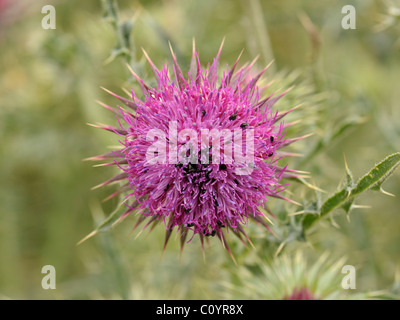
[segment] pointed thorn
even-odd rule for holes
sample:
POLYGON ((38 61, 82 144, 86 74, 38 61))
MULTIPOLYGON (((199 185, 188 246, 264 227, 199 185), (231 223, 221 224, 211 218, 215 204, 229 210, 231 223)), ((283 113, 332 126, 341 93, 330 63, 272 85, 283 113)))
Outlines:
POLYGON ((138 203, 136 199, 132 204, 129 209, 124 212, 111 226, 112 227, 119 223, 132 213, 136 208, 137 210, 138 203))
POLYGON ((157 67, 155 65, 152 60, 151 60, 149 56, 143 47, 142 48, 141 47, 142 51, 146 58, 148 62, 153 69, 158 71, 157 67))
MULTIPOLYGON (((314 184, 311 184, 304 180, 303 177, 297 177, 298 181, 306 186, 311 189, 322 193, 326 193, 328 192, 316 186, 315 187, 315 182, 313 179, 314 184)), ((307 178, 309 178, 308 176, 307 178)))
POLYGON ((224 36, 220 46, 219 50, 217 54, 217 55, 218 60, 221 54, 222 50, 225 40, 225 36, 224 36))
POLYGON ((282 178, 285 179, 297 179, 301 178, 303 179, 310 178, 310 176, 297 174, 295 174, 285 173, 287 172, 283 173, 282 178))
POLYGON ((92 191, 97 189, 106 185, 106 182, 104 182, 102 183, 97 185, 91 188, 92 191))
POLYGON ((95 100, 95 102, 104 108, 118 115, 122 115, 119 111, 108 105, 98 100, 95 100))
POLYGON ((177 79, 180 90, 181 89, 185 88, 185 83, 181 69, 178 63, 170 42, 168 42, 169 44, 169 46, 173 60, 174 65, 177 79))
POLYGON ((173 229, 172 224, 173 226, 174 217, 174 213, 172 213, 169 218, 168 224, 166 232, 165 243, 164 241, 163 254, 164 254, 169 239, 172 233, 173 229))
POLYGON ((134 240, 136 240, 143 231, 153 222, 157 219, 157 215, 154 215, 150 217, 148 222, 146 224, 135 237, 134 240))
POLYGON ((144 49, 145 48, 141 48, 143 53, 145 56, 152 69, 157 82, 159 81, 159 71, 158 69, 150 58, 147 53, 144 49))
POLYGON ((392 197, 395 197, 395 195, 384 190, 385 189, 380 188, 380 190, 379 191, 384 194, 392 197))
POLYGON ((243 229, 243 227, 239 225, 238 229, 240 233, 242 233, 245 237, 246 239, 249 243, 254 250, 255 248, 255 247, 251 240, 250 239, 243 229))
POLYGON ((274 60, 272 61, 260 72, 253 78, 249 84, 250 88, 253 89, 256 84, 261 77, 265 72, 271 65, 274 61, 274 60))
MULTIPOLYGON (((229 85, 232 79, 234 72, 241 57, 244 51, 244 49, 242 49, 236 61, 231 68, 226 79, 225 84, 228 85, 229 85)), ((220 89, 222 85, 221 83, 220 87, 220 89)))
MULTIPOLYGON (((333 226, 338 229, 342 229, 341 228, 334 219, 333 216, 332 212, 330 212, 329 217, 329 219, 332 225, 333 226)), ((350 217, 349 213, 347 216, 347 219, 351 218, 350 217)))
POLYGON ((106 185, 116 182, 120 181, 128 177, 128 174, 125 172, 123 172, 106 181, 102 183, 91 188, 91 190, 94 190, 106 185))
POLYGON ((112 151, 107 153, 96 156, 83 159, 82 161, 102 161, 106 160, 110 158, 117 157, 121 158, 124 156, 121 154, 119 154, 116 152, 121 150, 115 150, 117 151, 112 151))
POLYGON ((192 41, 192 56, 195 56, 196 50, 195 39, 193 36, 192 41))
POLYGON ((144 82, 133 70, 129 64, 126 64, 126 66, 133 76, 146 90, 147 91, 151 90, 149 89, 151 88, 147 86, 144 82))
POLYGON ((124 215, 126 214, 122 214, 117 220, 116 218, 116 222, 115 220, 111 225, 112 229, 114 227, 125 219, 128 215, 129 214, 124 215))
POLYGON ((144 237, 146 238, 148 237, 150 233, 154 230, 155 226, 159 223, 159 220, 155 220, 150 227, 150 228, 146 236, 144 237))
POLYGON ((227 243, 224 235, 222 231, 220 229, 217 233, 218 238, 221 240, 223 246, 227 251, 234 262, 236 266, 237 264, 237 263, 227 243))
POLYGON ((350 171, 349 170, 348 164, 346 158, 345 153, 344 155, 344 151, 343 154, 344 161, 346 172, 350 171))
POLYGON ((305 211, 304 210, 300 210, 302 211, 298 211, 293 213, 288 214, 288 216, 295 216, 305 213, 305 211))
POLYGON ((128 161, 126 159, 122 159, 124 160, 110 162, 106 163, 104 163, 93 165, 93 167, 101 167, 115 165, 128 164, 128 161))
POLYGON ((288 169, 285 167, 276 166, 276 171, 280 172, 282 171, 298 174, 303 174, 310 175, 311 173, 306 171, 302 171, 298 170, 288 169))
POLYGON ((268 222, 272 225, 274 225, 273 221, 270 219, 269 219, 267 215, 264 211, 265 210, 264 208, 260 208, 261 215, 263 216, 266 221, 267 219, 267 223, 268 222))
MULTIPOLYGON (((278 114, 276 118, 275 117, 275 122, 279 121, 280 120, 288 114, 294 111, 303 106, 303 104, 300 104, 296 106, 289 110, 278 114)), ((288 90, 285 92, 288 92, 289 88, 288 90)))
POLYGON ((309 137, 313 135, 315 133, 309 133, 311 134, 304 135, 296 138, 290 139, 288 139, 280 145, 279 145, 278 149, 284 148, 285 147, 295 142, 309 137))
POLYGON ((189 69, 189 74, 192 80, 195 81, 197 78, 199 72, 197 60, 196 55, 195 43, 195 39, 193 36, 192 43, 192 56, 189 69))
POLYGON ((135 225, 130 232, 130 235, 134 234, 133 233, 137 228, 147 217, 145 215, 141 214, 140 215, 138 219, 138 220, 135 225))
POLYGON ((300 120, 296 120, 291 122, 285 123, 283 128, 286 129, 290 127, 298 124, 302 122, 302 120, 298 119, 300 120))
POLYGON ((233 228, 229 227, 229 229, 233 232, 235 236, 239 238, 239 239, 243 244, 246 248, 248 248, 248 244, 246 242, 242 237, 241 234, 238 230, 234 230, 233 228))
POLYGON ((286 244, 286 242, 282 242, 277 249, 274 255, 274 258, 278 258, 277 257, 283 249, 286 244))
POLYGON ((109 94, 113 96, 119 100, 123 103, 128 107, 136 111, 137 107, 136 103, 135 103, 132 101, 118 95, 107 89, 103 87, 99 87, 103 90, 109 94))
POLYGON ((94 230, 78 242, 77 245, 79 245, 84 242, 98 233, 98 231, 96 230, 94 230))
POLYGON ((135 241, 140 235, 141 235, 144 230, 145 229, 141 229, 138 233, 134 238, 135 241))
POLYGON ((180 231, 180 257, 182 254, 183 250, 187 236, 188 232, 188 230, 189 229, 181 227, 183 228, 180 231))
POLYGON ((353 204, 352 207, 352 208, 357 209, 371 209, 372 207, 373 206, 365 205, 357 205, 353 204))
POLYGON ((172 233, 172 230, 169 230, 169 228, 166 232, 166 233, 163 249, 163 253, 165 252, 167 244, 172 233))
POLYGON ((302 157, 305 155, 298 153, 294 153, 282 151, 277 151, 276 155, 277 155, 278 158, 283 157, 302 157))
POLYGON ((109 131, 113 133, 115 133, 121 135, 126 135, 129 133, 124 129, 122 129, 107 125, 101 124, 94 124, 88 123, 86 124, 92 127, 109 131))
POLYGON ((204 239, 203 235, 199 234, 200 241, 201 241, 202 250, 203 260, 205 264, 206 262, 205 250, 204 245, 204 239))
POLYGON ((103 203, 108 201, 115 197, 116 196, 120 193, 120 191, 116 191, 110 195, 102 200, 101 202, 103 203))
POLYGON ((273 197, 283 200, 284 200, 296 205, 301 207, 302 205, 299 203, 293 200, 282 196, 278 194, 274 194, 270 196, 273 197))

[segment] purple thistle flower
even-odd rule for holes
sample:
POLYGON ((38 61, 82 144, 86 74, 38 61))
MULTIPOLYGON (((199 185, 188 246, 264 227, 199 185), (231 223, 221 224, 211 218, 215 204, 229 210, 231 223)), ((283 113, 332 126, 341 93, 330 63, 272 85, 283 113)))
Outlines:
POLYGON ((173 60, 173 77, 169 72, 168 63, 159 71, 144 51, 157 81, 157 87, 151 88, 131 70, 132 74, 142 86, 144 97, 141 101, 132 90, 132 100, 124 98, 106 90, 131 109, 120 108, 116 110, 109 106, 103 105, 117 114, 120 127, 96 126, 115 133, 120 136, 121 149, 88 159, 93 160, 114 160, 104 165, 117 165, 123 172, 98 186, 102 186, 119 181, 126 182, 108 198, 127 192, 128 208, 121 218, 140 208, 140 215, 134 229, 147 219, 145 228, 163 221, 166 229, 165 248, 174 227, 180 232, 182 249, 189 236, 199 235, 204 252, 204 237, 217 236, 233 258, 225 237, 225 232, 232 232, 244 242, 252 243, 242 227, 247 226, 249 218, 270 229, 259 209, 272 197, 292 201, 278 194, 286 188, 281 182, 282 178, 297 177, 299 172, 277 166, 278 160, 290 154, 278 150, 302 138, 284 139, 284 125, 282 118, 294 109, 281 113, 273 110, 273 106, 286 92, 277 96, 271 95, 263 99, 260 98, 267 87, 259 88, 257 82, 268 67, 252 77, 252 68, 255 61, 236 70, 240 56, 231 68, 227 68, 220 79, 217 74, 222 44, 216 57, 207 68, 202 68, 193 43, 193 53, 188 76, 184 76, 171 48, 173 60), (219 151, 209 140, 210 135, 204 139, 202 132, 232 132, 231 139, 227 135, 219 151), (183 139, 181 134, 184 130, 196 133, 198 139, 194 140, 186 135, 183 139), (252 153, 251 161, 244 162, 239 159, 245 152, 252 153), (149 132, 158 132, 157 139, 149 139, 149 132), (251 145, 241 139, 251 137, 251 145), (230 147, 235 151, 234 157, 229 155, 230 147))
POLYGON ((316 300, 316 299, 313 294, 308 288, 304 287, 299 289, 298 288, 294 288, 294 289, 290 296, 284 298, 283 300, 316 300))

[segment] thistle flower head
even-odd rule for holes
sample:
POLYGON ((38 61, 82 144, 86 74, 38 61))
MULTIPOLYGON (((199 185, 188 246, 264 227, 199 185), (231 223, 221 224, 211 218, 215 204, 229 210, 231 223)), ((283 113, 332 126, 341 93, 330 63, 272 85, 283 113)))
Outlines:
POLYGON ((271 95, 261 99, 266 87, 259 88, 257 83, 267 68, 255 75, 251 74, 254 62, 236 70, 239 58, 231 68, 227 67, 219 78, 218 72, 221 47, 211 64, 203 69, 193 45, 193 54, 189 72, 185 77, 172 50, 173 66, 166 64, 159 70, 145 53, 157 81, 157 87, 151 88, 131 70, 132 74, 142 86, 144 98, 140 99, 132 90, 132 99, 127 99, 110 92, 131 109, 114 110, 118 115, 120 127, 99 126, 118 135, 122 146, 120 150, 96 157, 90 158, 96 160, 114 159, 107 164, 115 164, 121 169, 122 173, 100 185, 104 185, 117 181, 125 181, 124 186, 114 194, 127 191, 126 195, 128 208, 123 217, 139 208, 140 214, 136 227, 148 217, 147 226, 163 221, 166 229, 165 246, 173 229, 180 230, 182 248, 188 235, 199 235, 202 242, 204 237, 216 235, 230 252, 225 239, 225 232, 231 231, 240 238, 244 238, 251 243, 243 228, 250 218, 269 229, 260 210, 271 197, 286 199, 279 194, 284 188, 281 178, 295 176, 298 172, 277 166, 277 161, 286 155, 278 150, 299 139, 284 139, 284 125, 282 118, 291 110, 279 114, 273 107, 275 103, 285 92, 277 96, 271 95))
POLYGON ((255 299, 278 300, 323 300, 342 299, 346 298, 353 299, 358 299, 363 297, 363 295, 351 294, 346 290, 344 290, 341 284, 344 276, 341 272, 342 268, 345 264, 344 258, 334 261, 330 258, 328 253, 325 253, 319 257, 317 261, 309 263, 302 251, 297 251, 294 255, 285 253, 268 261, 261 259, 251 268, 243 267, 235 271, 239 281, 233 287, 229 284, 230 290, 223 290, 224 298, 233 299, 255 299), (254 274, 254 270, 261 271, 254 274))
POLYGON ((286 298, 283 299, 286 300, 316 300, 311 291, 311 290, 305 287, 303 287, 299 289, 298 288, 294 288, 292 293, 286 298))

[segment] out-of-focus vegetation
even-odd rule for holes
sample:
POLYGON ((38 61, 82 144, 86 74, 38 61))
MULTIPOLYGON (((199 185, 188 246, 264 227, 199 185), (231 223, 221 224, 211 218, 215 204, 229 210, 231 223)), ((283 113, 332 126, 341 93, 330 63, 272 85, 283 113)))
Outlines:
MULTIPOLYGON (((399 1, 351 0, 357 12, 356 30, 345 30, 341 27, 343 0, 303 1, 219 0, 119 1, 120 21, 131 21, 130 57, 113 49, 118 47, 117 35, 108 21, 102 19, 103 11, 100 1, 50 1, 56 8, 56 30, 41 28, 43 1, 4 1, 0 3, 0 293, 0 298, 37 299, 95 299, 99 298, 164 299, 213 299, 236 296, 226 284, 247 286, 237 279, 250 276, 233 263, 216 238, 209 242, 204 262, 199 240, 190 241, 180 257, 179 241, 172 239, 162 257, 164 231, 161 225, 149 234, 129 235, 135 221, 131 216, 120 225, 77 246, 78 242, 116 208, 117 200, 101 203, 112 189, 90 191, 91 187, 109 178, 113 172, 107 168, 93 168, 81 159, 105 152, 105 146, 118 144, 113 135, 88 127, 87 122, 116 123, 113 115, 96 104, 97 99, 114 106, 118 103, 101 90, 100 85, 118 93, 131 86, 125 62, 131 62, 139 74, 151 79, 150 69, 145 65, 141 47, 145 48, 157 66, 171 59, 168 46, 170 40, 183 67, 188 67, 193 36, 204 66, 216 55, 222 39, 226 37, 220 65, 232 64, 244 47, 242 62, 249 61, 259 54, 257 65, 261 68, 275 58, 273 66, 267 73, 269 80, 276 79, 270 90, 283 90, 295 83, 295 88, 276 105, 284 110, 303 102, 305 107, 291 120, 302 118, 302 122, 288 132, 288 137, 311 132, 315 134, 292 149, 305 155, 301 158, 288 160, 291 167, 310 172, 313 177, 308 182, 326 191, 325 200, 345 178, 344 154, 356 180, 387 155, 400 150, 400 44, 399 1), (57 270, 57 290, 42 290, 41 267, 52 264, 57 270)), ((346 263, 357 267, 357 292, 397 289, 400 274, 400 195, 399 172, 395 172, 383 187, 397 198, 370 191, 357 198, 357 204, 370 207, 354 209, 349 216, 339 210, 329 219, 317 222, 306 235, 307 242, 292 241, 284 247, 285 256, 301 251, 313 262, 324 253, 336 258, 347 257, 346 263)), ((239 265, 255 271, 260 258, 278 252, 262 229, 250 226, 256 249, 246 248, 232 237, 234 254, 239 265)), ((294 181, 288 189, 292 198, 300 203, 314 195, 314 191, 294 181)), ((292 205, 282 204, 271 200, 270 207, 283 222, 298 209, 292 205)), ((269 293, 268 280, 259 284, 269 293)))

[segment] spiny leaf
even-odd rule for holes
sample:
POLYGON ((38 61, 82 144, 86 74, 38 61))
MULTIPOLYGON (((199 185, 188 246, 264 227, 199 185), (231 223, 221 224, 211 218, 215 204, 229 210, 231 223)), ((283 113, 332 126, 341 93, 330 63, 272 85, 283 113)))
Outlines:
POLYGON ((313 184, 310 183, 305 180, 304 177, 295 177, 297 178, 293 178, 292 180, 300 183, 304 185, 313 190, 319 191, 320 192, 325 193, 327 192, 323 190, 313 184))
POLYGON ((103 18, 106 19, 115 26, 118 20, 118 11, 117 4, 115 0, 102 0, 103 12, 103 18))
POLYGON ((353 196, 359 194, 365 190, 370 189, 380 191, 382 185, 385 181, 394 171, 400 164, 400 151, 387 157, 378 164, 359 180, 355 187, 352 190, 351 195, 353 196))
MULTIPOLYGON (((348 190, 346 191, 350 191, 354 186, 354 181, 352 173, 349 168, 345 157, 344 157, 346 173, 346 178, 344 182, 344 188, 348 190)), ((351 199, 345 202, 341 207, 346 213, 348 216, 353 206, 354 198, 351 198, 351 199)))
POLYGON ((354 187, 354 181, 353 176, 347 164, 346 158, 344 158, 345 164, 346 173, 346 177, 345 186, 350 189, 354 187))
POLYGON ((346 164, 346 179, 345 184, 342 188, 329 198, 322 204, 318 213, 313 213, 306 210, 302 222, 304 230, 308 229, 314 222, 328 214, 330 212, 339 207, 343 208, 348 214, 352 207, 355 197, 368 189, 382 191, 381 187, 383 183, 394 171, 400 164, 400 152, 388 156, 375 166, 354 185, 353 184, 353 179, 351 173, 346 164))
POLYGON ((120 208, 124 206, 124 202, 121 202, 115 210, 106 218, 104 222, 103 222, 97 227, 93 231, 78 242, 78 245, 82 243, 100 232, 103 232, 109 230, 120 217, 121 216, 121 212, 120 208))
POLYGON ((352 197, 352 199, 346 202, 342 205, 342 209, 348 214, 349 214, 351 210, 353 205, 354 200, 352 197))
POLYGON ((122 47, 123 48, 131 48, 131 44, 130 39, 133 28, 133 22, 129 20, 128 20, 121 22, 118 28, 118 32, 120 44, 122 47))
POLYGON ((320 216, 314 213, 309 213, 304 215, 302 222, 303 229, 305 230, 309 229, 312 225, 319 217, 320 216))
POLYGON ((323 203, 321 208, 320 215, 323 216, 325 215, 343 203, 348 199, 350 193, 349 192, 346 187, 346 189, 341 190, 337 192, 323 203))

